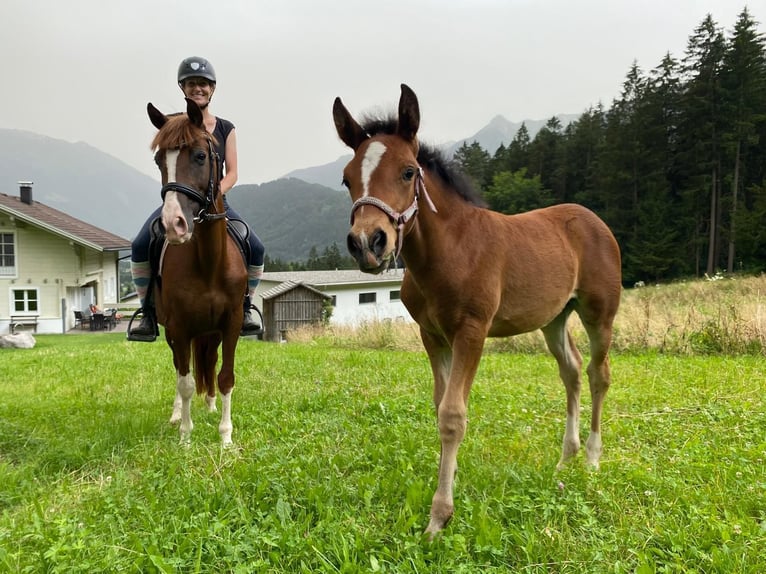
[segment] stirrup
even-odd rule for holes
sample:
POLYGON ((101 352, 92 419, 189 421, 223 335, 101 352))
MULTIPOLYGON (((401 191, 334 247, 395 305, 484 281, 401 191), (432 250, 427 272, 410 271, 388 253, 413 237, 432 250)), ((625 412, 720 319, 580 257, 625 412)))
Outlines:
MULTIPOLYGON (((260 310, 255 305, 251 304, 250 307, 250 312, 254 311, 258 316, 260 318, 259 325, 256 329, 244 330, 244 320, 247 315, 243 316, 243 329, 241 329, 240 336, 257 336, 262 335, 264 331, 263 326, 263 316, 260 310)), ((247 313, 247 310, 244 312, 247 313)))
POLYGON ((145 312, 143 308, 139 308, 132 315, 127 327, 126 336, 127 340, 141 342, 154 342, 159 334, 159 331, 157 323, 150 312, 145 312), (142 323, 145 319, 151 323, 151 333, 142 332, 140 333, 131 332, 133 331, 132 327, 133 323, 140 314, 142 323))

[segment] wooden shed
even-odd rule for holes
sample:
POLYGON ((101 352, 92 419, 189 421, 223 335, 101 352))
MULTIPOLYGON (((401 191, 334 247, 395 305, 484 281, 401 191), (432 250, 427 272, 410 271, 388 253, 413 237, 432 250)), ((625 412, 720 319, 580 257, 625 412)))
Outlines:
POLYGON ((300 282, 286 281, 262 294, 264 327, 263 340, 277 342, 284 340, 286 333, 291 330, 304 325, 320 322, 322 320, 323 304, 324 300, 331 300, 331 297, 311 286, 300 282))

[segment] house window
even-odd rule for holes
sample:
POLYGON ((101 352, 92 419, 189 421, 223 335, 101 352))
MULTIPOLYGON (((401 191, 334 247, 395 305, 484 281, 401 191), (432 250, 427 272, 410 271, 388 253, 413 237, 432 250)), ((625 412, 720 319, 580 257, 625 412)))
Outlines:
POLYGON ((375 291, 370 293, 359 293, 359 304, 363 304, 374 303, 376 302, 376 295, 375 291))
POLYGON ((39 295, 37 289, 12 289, 12 296, 13 299, 12 304, 13 313, 26 313, 35 314, 39 312, 39 295))
POLYGON ((337 307, 337 295, 332 295, 331 298, 331 303, 330 301, 331 306, 336 307, 337 307))
POLYGON ((399 301, 401 298, 400 294, 400 290, 393 290, 389 292, 389 301, 393 302, 394 301, 399 301))
POLYGON ((16 276, 15 240, 15 236, 11 233, 0 233, 0 276, 16 276))

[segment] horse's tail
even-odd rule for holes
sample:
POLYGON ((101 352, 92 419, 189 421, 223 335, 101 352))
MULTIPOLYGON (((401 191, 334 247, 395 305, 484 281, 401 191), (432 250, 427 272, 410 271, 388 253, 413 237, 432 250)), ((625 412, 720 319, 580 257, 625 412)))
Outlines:
POLYGON ((218 358, 218 346, 221 340, 217 340, 215 335, 203 335, 194 339, 193 346, 194 375, 196 386, 196 390, 198 394, 206 394, 211 397, 215 396, 215 378, 216 366, 218 358))

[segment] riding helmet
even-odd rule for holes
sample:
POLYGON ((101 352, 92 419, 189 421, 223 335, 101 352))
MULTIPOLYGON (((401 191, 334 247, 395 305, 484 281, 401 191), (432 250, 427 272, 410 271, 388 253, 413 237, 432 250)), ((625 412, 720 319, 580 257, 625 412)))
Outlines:
POLYGON ((182 84, 184 80, 190 77, 200 77, 205 78, 214 84, 216 83, 216 76, 215 71, 211 63, 204 58, 198 57, 190 57, 183 60, 179 66, 178 71, 178 83, 182 84))

